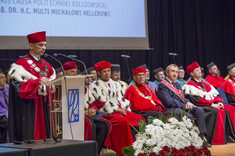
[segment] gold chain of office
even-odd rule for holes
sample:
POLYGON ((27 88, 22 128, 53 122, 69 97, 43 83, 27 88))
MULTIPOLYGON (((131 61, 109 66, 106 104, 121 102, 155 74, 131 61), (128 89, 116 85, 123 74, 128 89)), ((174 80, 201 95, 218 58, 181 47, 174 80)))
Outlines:
POLYGON ((152 102, 155 106, 156 105, 154 101, 152 99, 152 95, 149 89, 146 85, 144 85, 147 90, 151 96, 146 96, 141 92, 140 91, 137 87, 136 84, 133 84, 133 86, 137 92, 140 96, 151 101, 151 104, 152 102))

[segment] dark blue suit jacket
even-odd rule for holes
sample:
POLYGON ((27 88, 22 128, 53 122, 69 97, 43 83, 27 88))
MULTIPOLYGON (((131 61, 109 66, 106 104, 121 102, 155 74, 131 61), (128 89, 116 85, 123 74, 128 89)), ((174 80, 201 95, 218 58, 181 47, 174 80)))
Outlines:
MULTIPOLYGON (((164 84, 161 81, 158 86, 157 96, 166 108, 180 108, 185 109, 187 101, 188 103, 189 101, 189 99, 185 98, 185 104, 181 99, 178 95, 177 95, 170 89, 164 84)), ((176 82, 175 84, 177 88, 177 89, 182 91, 181 85, 180 84, 176 82)), ((169 83, 169 82, 166 78, 165 80, 169 83)))

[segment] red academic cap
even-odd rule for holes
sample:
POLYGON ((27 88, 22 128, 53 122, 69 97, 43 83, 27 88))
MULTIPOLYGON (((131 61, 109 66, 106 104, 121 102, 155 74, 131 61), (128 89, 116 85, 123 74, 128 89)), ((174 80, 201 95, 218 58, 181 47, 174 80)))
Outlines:
POLYGON ((94 65, 94 66, 96 70, 97 71, 101 71, 102 69, 111 68, 111 63, 104 60, 104 61, 99 62, 94 65))
POLYGON ((27 35, 28 41, 30 43, 35 43, 39 42, 46 41, 46 31, 41 31, 43 32, 38 32, 27 35))
POLYGON ((194 62, 188 66, 186 68, 187 73, 189 74, 197 68, 199 68, 200 67, 196 61, 194 62))
POLYGON ((139 67, 137 68, 132 70, 132 72, 134 76, 139 73, 146 73, 146 69, 141 67, 139 67))
POLYGON ((67 62, 63 64, 64 71, 65 70, 77 69, 77 65, 76 62, 70 61, 71 62, 67 62))

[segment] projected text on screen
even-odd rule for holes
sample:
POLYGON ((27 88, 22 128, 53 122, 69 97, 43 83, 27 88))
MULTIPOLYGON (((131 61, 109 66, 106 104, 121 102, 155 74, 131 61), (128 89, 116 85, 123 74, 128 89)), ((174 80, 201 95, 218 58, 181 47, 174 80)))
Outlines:
POLYGON ((140 37, 138 38, 146 37, 145 8, 144 0, 82 0, 84 1, 76 0, 0 0, 0 19, 1 23, 0 36, 26 36, 27 34, 39 31, 47 31, 47 36, 56 37, 140 37))

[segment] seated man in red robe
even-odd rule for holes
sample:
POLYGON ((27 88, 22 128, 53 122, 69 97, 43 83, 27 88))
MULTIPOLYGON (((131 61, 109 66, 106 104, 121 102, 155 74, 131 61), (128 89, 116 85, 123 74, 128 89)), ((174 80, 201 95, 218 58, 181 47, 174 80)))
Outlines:
POLYGON ((222 89, 223 89, 225 93, 229 104, 235 106, 235 63, 232 64, 227 67, 229 76, 229 78, 227 79, 222 87, 222 89))
POLYGON ((111 124, 111 130, 105 143, 106 146, 109 147, 116 152, 121 155, 122 153, 122 148, 127 146, 131 146, 133 142, 133 138, 132 134, 136 131, 133 131, 132 126, 138 126, 138 122, 140 119, 144 120, 144 118, 137 114, 131 112, 130 107, 130 103, 128 100, 124 99, 121 93, 121 88, 120 83, 115 82, 111 78, 111 63, 106 61, 101 61, 94 65, 99 77, 99 79, 90 84, 89 88, 91 92, 95 98, 96 102, 93 106, 96 110, 98 110, 106 114, 102 118, 107 119, 111 124))
POLYGON ((213 86, 208 84, 203 81, 200 80, 201 74, 201 70, 197 62, 195 62, 193 63, 187 67, 187 71, 190 76, 191 76, 191 80, 186 83, 183 87, 183 89, 185 96, 186 97, 194 104, 198 106, 202 106, 205 112, 205 114, 206 124, 210 124, 208 130, 207 128, 208 133, 210 140, 213 140, 212 144, 216 145, 217 144, 223 144, 227 142, 225 141, 234 142, 234 138, 235 114, 235 108, 232 106, 225 104, 223 104, 223 100, 219 97, 219 93, 217 91, 213 86), (226 133, 226 137, 224 136, 226 133), (226 138, 227 140, 224 139, 226 138))
POLYGON ((223 77, 219 76, 219 72, 218 67, 213 63, 215 62, 211 62, 211 63, 207 65, 208 71, 209 71, 209 75, 205 78, 206 81, 210 83, 210 84, 216 88, 221 88, 225 81, 223 77))
POLYGON ((48 138, 50 137, 50 128, 49 107, 50 103, 51 91, 49 87, 47 87, 47 83, 51 80, 56 78, 55 71, 50 64, 40 57, 45 53, 46 47, 46 31, 30 34, 27 36, 30 48, 29 52, 25 57, 21 58, 11 65, 11 68, 8 74, 11 79, 10 85, 9 118, 9 131, 10 141, 17 140, 17 141, 30 140, 36 140, 48 138))
MULTIPOLYGON (((95 120, 94 117, 98 112, 93 108, 90 107, 90 105, 94 104, 95 100, 95 99, 87 87, 85 87, 85 96, 84 108, 85 108, 84 112, 85 116, 84 121, 85 124, 84 129, 84 140, 96 140, 98 145, 98 153, 102 152, 101 151, 108 134, 109 133, 110 125, 108 121, 97 118, 95 120)), ((72 62, 67 62, 63 64, 64 72, 66 76, 73 76, 77 75, 77 67, 76 62, 74 62, 70 61, 72 62)))
POLYGON ((131 105, 131 110, 136 113, 141 114, 147 121, 148 117, 148 116, 152 116, 158 118, 162 115, 162 112, 167 110, 168 109, 164 107, 161 102, 157 97, 153 90, 148 86, 145 84, 146 78, 146 69, 141 67, 139 67, 133 70, 132 71, 134 76, 133 77, 135 83, 127 88, 124 98, 130 101, 131 105))

